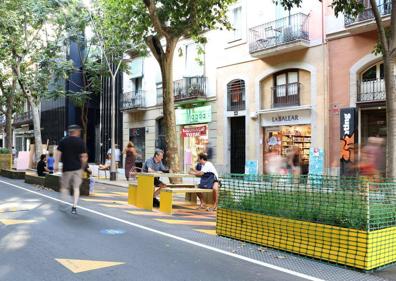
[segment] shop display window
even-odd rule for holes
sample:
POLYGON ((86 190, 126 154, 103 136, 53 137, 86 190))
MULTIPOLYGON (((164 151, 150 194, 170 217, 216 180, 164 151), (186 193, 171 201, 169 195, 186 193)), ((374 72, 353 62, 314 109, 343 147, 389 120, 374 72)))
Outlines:
POLYGON ((194 125, 184 126, 181 133, 182 137, 183 148, 184 154, 184 170, 187 171, 194 166, 198 158, 198 154, 203 153, 208 153, 208 125, 204 124, 200 125, 194 125))

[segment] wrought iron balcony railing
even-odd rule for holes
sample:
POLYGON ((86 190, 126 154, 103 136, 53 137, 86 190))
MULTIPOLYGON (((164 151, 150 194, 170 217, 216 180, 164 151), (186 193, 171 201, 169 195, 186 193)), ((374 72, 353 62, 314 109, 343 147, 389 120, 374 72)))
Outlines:
POLYGON ((357 102, 372 102, 385 101, 386 99, 386 94, 385 83, 384 79, 376 79, 374 80, 370 80, 358 81, 358 87, 357 102))
POLYGON ((122 111, 129 110, 140 109, 145 107, 145 91, 141 90, 137 90, 139 91, 135 91, 125 92, 122 95, 122 97, 120 103, 120 108, 122 111))
POLYGON ((308 16, 302 13, 299 13, 286 17, 254 27, 249 29, 249 49, 250 53, 253 53, 282 45, 292 43, 298 41, 309 41, 309 33, 308 16))
MULTIPOLYGON (((363 12, 359 13, 359 15, 355 17, 349 16, 345 16, 344 19, 345 26, 347 27, 357 23, 369 20, 374 19, 374 15, 371 6, 366 6, 366 7, 363 12)), ((385 16, 390 15, 392 8, 392 1, 390 0, 385 0, 383 4, 377 5, 379 11, 381 16, 385 16)))
POLYGON ((272 106, 275 107, 293 106, 297 106, 300 105, 300 94, 301 84, 297 82, 298 83, 292 83, 281 85, 279 85, 272 87, 272 106))
POLYGON ((32 122, 33 117, 32 116, 32 111, 28 110, 30 111, 22 112, 24 113, 19 113, 15 114, 13 123, 16 124, 23 124, 27 123, 32 122))
POLYGON ((174 93, 175 101, 192 100, 203 98, 207 98, 206 91, 206 86, 207 78, 202 76, 195 76, 193 77, 185 77, 182 79, 174 81, 174 93))

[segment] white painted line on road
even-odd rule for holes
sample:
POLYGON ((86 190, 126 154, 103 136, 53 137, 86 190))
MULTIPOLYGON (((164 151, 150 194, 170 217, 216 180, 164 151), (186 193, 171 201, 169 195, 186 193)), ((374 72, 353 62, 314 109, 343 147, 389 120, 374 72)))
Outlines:
MULTIPOLYGON (((106 214, 84 207, 79 206, 78 209, 84 210, 91 213, 135 227, 141 229, 183 242, 215 252, 232 257, 251 263, 265 267, 282 272, 298 277, 314 281, 324 281, 324 279, 320 279, 312 276, 301 273, 284 268, 260 261, 247 257, 237 254, 226 251, 220 249, 187 239, 171 234, 151 228, 138 224, 106 214)), ((28 189, 5 181, 0 181, 0 182, 37 195, 51 200, 66 204, 71 206, 72 204, 68 202, 28 189)))

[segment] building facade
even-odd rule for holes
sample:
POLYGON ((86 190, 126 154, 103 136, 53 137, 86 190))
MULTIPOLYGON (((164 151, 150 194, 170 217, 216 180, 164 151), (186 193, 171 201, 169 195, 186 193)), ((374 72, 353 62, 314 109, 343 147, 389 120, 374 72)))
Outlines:
MULTIPOLYGON (((381 137, 386 138, 386 107, 385 102, 386 98, 384 78, 384 70, 382 56, 372 53, 377 43, 377 28, 369 1, 363 1, 366 9, 355 18, 341 16, 337 18, 329 11, 327 17, 327 35, 329 55, 329 87, 330 111, 329 120, 330 130, 329 143, 338 145, 330 145, 330 162, 332 174, 352 175, 356 172, 354 168, 354 162, 360 154, 360 148, 367 144, 368 137, 381 137)), ((386 25, 390 24, 391 1, 377 1, 378 8, 386 25)))

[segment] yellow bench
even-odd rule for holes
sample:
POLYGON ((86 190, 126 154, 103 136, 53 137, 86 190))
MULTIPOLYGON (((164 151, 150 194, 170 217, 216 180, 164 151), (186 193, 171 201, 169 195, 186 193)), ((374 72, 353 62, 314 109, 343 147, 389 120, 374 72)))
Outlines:
POLYGON ((160 211, 165 213, 172 214, 173 210, 173 194, 180 193, 209 193, 213 193, 212 189, 189 188, 188 188, 165 188, 161 190, 160 195, 160 211))

